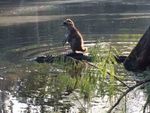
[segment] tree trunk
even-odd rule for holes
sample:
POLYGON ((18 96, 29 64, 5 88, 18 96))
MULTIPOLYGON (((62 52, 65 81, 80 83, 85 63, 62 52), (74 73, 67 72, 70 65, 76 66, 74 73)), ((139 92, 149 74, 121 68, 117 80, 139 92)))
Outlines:
POLYGON ((134 48, 124 62, 124 65, 127 70, 132 71, 145 70, 149 65, 150 67, 150 26, 139 41, 135 48, 134 48))

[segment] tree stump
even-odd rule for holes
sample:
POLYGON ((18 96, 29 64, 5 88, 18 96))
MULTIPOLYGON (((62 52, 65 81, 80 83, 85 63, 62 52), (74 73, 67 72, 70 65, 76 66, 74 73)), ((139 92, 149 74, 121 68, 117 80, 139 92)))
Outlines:
POLYGON ((149 65, 150 67, 150 27, 149 27, 141 38, 136 46, 131 52, 127 58, 125 59, 124 64, 125 68, 130 71, 135 71, 142 70, 142 71, 146 69, 149 65))

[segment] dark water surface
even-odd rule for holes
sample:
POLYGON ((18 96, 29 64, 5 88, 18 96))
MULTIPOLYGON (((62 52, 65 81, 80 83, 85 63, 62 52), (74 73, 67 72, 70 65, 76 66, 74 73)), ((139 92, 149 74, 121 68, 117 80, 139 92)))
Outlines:
MULTIPOLYGON (((8 0, 4 1, 1 0, 0 3, 0 67, 0 107, 1 113, 36 113, 42 112, 43 105, 48 107, 46 107, 49 111, 53 111, 53 108, 49 107, 52 103, 47 103, 35 104, 35 106, 28 105, 32 99, 32 95, 25 95, 26 98, 20 98, 25 96, 16 92, 21 87, 16 84, 24 79, 25 75, 29 72, 28 66, 33 64, 26 64, 26 59, 29 59, 39 55, 48 54, 56 54, 65 52, 68 48, 62 46, 61 42, 65 37, 65 29, 61 25, 65 18, 69 18, 73 19, 83 35, 84 37, 86 47, 92 46, 94 41, 100 40, 101 42, 105 42, 110 43, 116 47, 120 51, 124 54, 128 54, 133 47, 148 27, 150 24, 150 0, 134 0, 133 2, 129 0, 82 0, 58 0, 34 1, 20 0, 12 1, 8 0), (18 108, 15 107, 18 105, 18 108)), ((64 108, 68 109, 71 107, 66 105, 64 108)), ((139 112, 134 111, 132 113, 138 113, 139 112)), ((92 113, 93 113, 95 108, 93 108, 92 113)), ((131 113, 130 110, 126 113, 131 113)), ((75 111, 77 109, 71 108, 75 111)), ((31 77, 30 79, 36 79, 31 77)))

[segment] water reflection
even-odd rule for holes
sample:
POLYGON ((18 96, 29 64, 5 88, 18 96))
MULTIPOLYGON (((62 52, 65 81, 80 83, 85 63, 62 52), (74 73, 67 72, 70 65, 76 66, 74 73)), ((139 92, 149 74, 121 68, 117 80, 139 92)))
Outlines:
POLYGON ((33 67, 34 63, 27 63, 25 59, 28 58, 33 58, 34 56, 46 54, 57 54, 65 51, 65 49, 68 50, 68 47, 62 47, 61 42, 64 37, 64 29, 60 26, 64 18, 71 18, 76 21, 77 26, 83 34, 86 42, 86 46, 90 46, 94 43, 91 42, 99 39, 103 42, 108 42, 115 46, 121 53, 127 55, 136 43, 138 39, 149 25, 150 17, 149 9, 150 10, 149 4, 150 5, 149 1, 144 2, 140 1, 134 2, 126 0, 127 1, 117 0, 112 1, 104 0, 85 0, 81 2, 78 0, 67 0, 63 1, 57 1, 37 2, 25 1, 13 3, 9 1, 7 2, 0 2, 0 47, 1 52, 0 55, 0 106, 1 112, 15 113, 20 112, 33 112, 59 111, 64 112, 71 109, 78 111, 68 99, 66 96, 60 94, 62 93, 53 91, 56 86, 53 84, 58 80, 55 78, 55 74, 58 74, 56 70, 50 72, 47 65, 43 65, 45 70, 40 69, 36 69, 33 67), (16 110, 16 105, 20 106, 20 110, 16 110), (38 72, 37 70, 41 70, 43 72, 38 72), (49 93, 53 93, 53 95, 48 95, 49 93), (67 99, 65 101, 61 99, 67 99))
MULTIPOLYGON (((1 39, 0 43, 1 47, 6 47, 7 44, 10 44, 9 47, 21 45, 20 46, 35 44, 37 43, 37 40, 41 42, 54 41, 62 40, 64 31, 59 26, 65 17, 71 17, 76 21, 77 25, 81 30, 81 32, 88 36, 87 34, 112 34, 125 33, 129 34, 136 33, 143 33, 147 27, 149 22, 149 17, 150 15, 148 11, 150 7, 146 4, 128 4, 121 2, 116 2, 114 3, 110 2, 98 1, 89 2, 85 3, 84 2, 78 3, 79 2, 74 3, 54 4, 53 5, 49 4, 49 5, 41 3, 35 4, 28 4, 24 3, 24 5, 12 5, 8 4, 6 5, 2 5, 1 12, 1 20, 0 25, 1 23, 0 31, 1 39)), ((86 38, 87 41, 90 38, 86 38)), ((100 37, 95 38, 101 38, 100 37)))

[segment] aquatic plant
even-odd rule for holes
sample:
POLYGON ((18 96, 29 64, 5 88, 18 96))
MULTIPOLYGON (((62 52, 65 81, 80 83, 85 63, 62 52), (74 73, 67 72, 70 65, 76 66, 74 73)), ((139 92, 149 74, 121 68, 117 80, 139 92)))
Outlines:
MULTIPOLYGON (((114 56, 116 52, 114 48, 110 46, 107 48, 103 45, 96 44, 94 47, 89 48, 89 52, 91 57, 92 57, 93 62, 81 61, 76 60, 71 58, 66 59, 64 63, 64 58, 56 60, 53 64, 49 64, 43 63, 45 64, 31 63, 27 63, 22 66, 22 72, 25 75, 21 77, 19 81, 19 87, 16 95, 20 96, 18 97, 23 97, 20 101, 24 101, 22 99, 26 97, 28 105, 29 104, 38 105, 44 105, 53 106, 56 112, 59 108, 60 110, 60 105, 66 106, 65 109, 69 109, 70 106, 73 106, 73 104, 70 104, 72 100, 75 100, 79 102, 81 107, 81 111, 86 112, 87 112, 90 105, 90 102, 94 96, 103 96, 107 95, 111 98, 112 97, 117 93, 117 89, 118 85, 116 78, 117 78, 117 73, 116 62, 114 56), (70 102, 69 104, 61 103, 60 100, 62 100, 64 96, 69 96, 70 98, 70 94, 72 98, 67 101, 71 101, 70 102)), ((118 79, 122 79, 122 77, 118 77, 118 79)))
POLYGON ((115 57, 118 53, 115 48, 108 44, 104 44, 98 43, 89 49, 89 54, 92 58, 92 62, 83 61, 79 61, 71 58, 65 59, 64 63, 64 57, 57 59, 51 64, 44 63, 42 64, 30 62, 26 62, 25 64, 20 66, 16 66, 15 70, 9 70, 8 74, 18 74, 18 77, 16 83, 17 92, 14 93, 14 95, 19 97, 19 101, 23 102, 26 100, 27 105, 36 105, 41 106, 41 112, 46 111, 46 107, 50 106, 54 109, 51 111, 58 112, 64 112, 74 106, 74 101, 78 102, 80 106, 80 110, 84 113, 88 112, 91 106, 91 103, 94 97, 99 97, 103 98, 107 95, 111 103, 114 103, 108 112, 111 113, 113 110, 128 93, 134 89, 145 84, 146 89, 145 90, 148 98, 143 108, 145 112, 145 110, 149 104, 149 73, 145 71, 144 78, 138 84, 128 85, 125 80, 128 79, 125 77, 129 75, 123 68, 121 64, 119 66, 116 62, 115 57))

